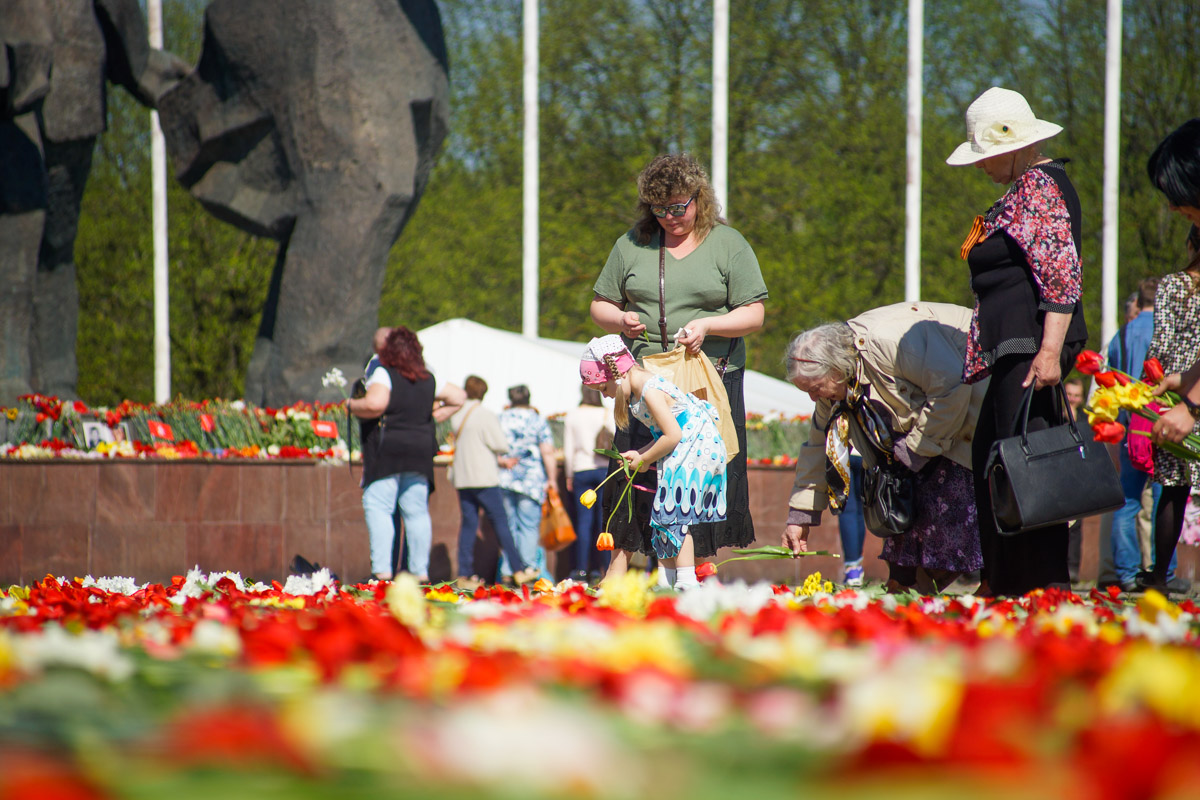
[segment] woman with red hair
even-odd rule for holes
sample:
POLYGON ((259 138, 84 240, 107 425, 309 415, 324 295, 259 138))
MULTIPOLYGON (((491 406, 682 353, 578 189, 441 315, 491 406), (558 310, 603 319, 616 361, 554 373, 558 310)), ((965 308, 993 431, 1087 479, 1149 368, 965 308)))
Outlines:
POLYGON ((366 396, 348 400, 349 411, 360 419, 363 448, 363 508, 370 539, 372 578, 387 581, 393 577, 392 554, 395 538, 394 513, 398 506, 403 519, 408 553, 407 569, 422 582, 427 582, 432 533, 432 525, 428 510, 428 496, 433 487, 433 458, 437 451, 435 422, 449 418, 465 401, 465 392, 451 383, 436 389, 435 379, 425 366, 422 345, 412 331, 402 325, 390 330, 378 354, 380 365, 366 378, 366 396))

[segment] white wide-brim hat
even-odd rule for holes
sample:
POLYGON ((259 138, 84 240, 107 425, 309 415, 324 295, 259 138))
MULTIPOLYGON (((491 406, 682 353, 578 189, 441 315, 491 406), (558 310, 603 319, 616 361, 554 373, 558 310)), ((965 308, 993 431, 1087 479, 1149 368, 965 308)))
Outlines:
POLYGON ((968 165, 990 157, 1014 151, 1051 137, 1062 131, 1061 126, 1035 117, 1026 99, 1018 92, 993 86, 971 103, 966 112, 967 141, 959 145, 945 161, 950 165, 968 165))

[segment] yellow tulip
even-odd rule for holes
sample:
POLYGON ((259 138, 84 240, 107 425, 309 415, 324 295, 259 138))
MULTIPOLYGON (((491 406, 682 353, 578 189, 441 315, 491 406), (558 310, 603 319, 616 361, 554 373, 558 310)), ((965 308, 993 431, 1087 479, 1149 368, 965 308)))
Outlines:
POLYGON ((597 499, 597 494, 594 490, 588 489, 580 497, 580 503, 586 508, 591 508, 595 503, 597 499))

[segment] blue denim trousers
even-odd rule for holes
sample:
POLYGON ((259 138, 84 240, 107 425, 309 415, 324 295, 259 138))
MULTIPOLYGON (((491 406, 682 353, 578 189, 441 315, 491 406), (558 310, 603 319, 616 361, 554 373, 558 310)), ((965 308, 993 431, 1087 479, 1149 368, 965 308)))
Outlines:
POLYGON ((428 577, 432 532, 432 524, 428 509, 428 483, 425 475, 413 472, 404 472, 371 482, 363 491, 362 503, 370 540, 371 566, 372 573, 388 575, 393 573, 391 561, 395 536, 394 513, 398 506, 404 523, 405 539, 408 553, 407 570, 418 577, 428 577))
POLYGON ((594 558, 600 567, 606 570, 611 556, 608 551, 599 552, 595 550, 598 535, 601 531, 603 521, 603 488, 597 488, 607 475, 607 469, 602 467, 595 469, 575 472, 572 481, 573 509, 575 513, 576 540, 574 544, 574 570, 584 572, 589 572, 591 563, 594 558), (584 507, 579 501, 581 496, 588 490, 597 491, 597 499, 591 508, 584 507))
MULTIPOLYGON (((546 567, 547 561, 545 551, 540 544, 540 531, 542 504, 530 496, 502 488, 502 495, 509 526, 515 545, 523 560, 527 565, 537 567, 545 578, 551 579, 546 567)), ((507 557, 502 553, 499 562, 499 571, 501 576, 510 576, 513 571, 507 557)))
POLYGON ((516 571, 521 571, 529 566, 523 559, 517 549, 509 527, 501 490, 498 486, 461 488, 457 490, 460 504, 461 522, 458 540, 457 572, 460 577, 475 576, 474 547, 479 524, 478 512, 481 508, 488 516, 499 541, 501 551, 516 571))
MULTIPOLYGON (((1123 583, 1132 582, 1142 567, 1142 558, 1137 528, 1136 519, 1141 509, 1141 498, 1149 476, 1133 467, 1129 459, 1127 450, 1123 444, 1119 449, 1120 479, 1125 498, 1125 505, 1113 513, 1111 537, 1112 541, 1114 568, 1117 579, 1123 583)), ((1156 482, 1153 486, 1155 508, 1162 488, 1156 482)), ((1176 564, 1173 556, 1168 572, 1168 579, 1173 577, 1176 564)))
POLYGON ((843 553, 844 564, 862 560, 865 535, 865 522, 861 497, 861 489, 863 477, 863 461, 860 455, 855 454, 849 457, 850 484, 845 508, 837 515, 838 524, 843 553))

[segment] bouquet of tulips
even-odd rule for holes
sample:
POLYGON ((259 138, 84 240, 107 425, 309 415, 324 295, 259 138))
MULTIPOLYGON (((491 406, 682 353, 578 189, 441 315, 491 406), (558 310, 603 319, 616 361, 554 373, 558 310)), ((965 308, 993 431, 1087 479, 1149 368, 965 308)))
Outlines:
MULTIPOLYGON (((609 449, 595 449, 596 453, 617 461, 622 469, 611 473, 598 485, 597 490, 617 475, 624 475, 626 484, 618 500, 613 506, 609 516, 605 523, 603 532, 598 535, 596 547, 599 551, 614 550, 614 540, 609 530, 613 516, 622 504, 626 505, 628 519, 633 520, 633 499, 632 490, 650 491, 644 487, 635 484, 635 478, 642 464, 631 464, 625 461, 619 452, 609 449)), ((580 497, 580 503, 590 509, 598 499, 596 490, 587 490, 580 497)))
MULTIPOLYGON (((1096 440, 1109 443, 1120 443, 1124 438, 1127 429, 1116 420, 1120 411, 1127 410, 1153 422, 1159 418, 1159 414, 1150 404, 1155 401, 1162 407, 1170 407, 1179 402, 1179 398, 1173 391, 1155 395, 1155 387, 1164 379, 1164 371, 1157 358, 1146 359, 1143 366, 1143 379, 1137 379, 1122 371, 1110 368, 1106 370, 1103 357, 1095 351, 1085 350, 1077 357, 1075 367, 1081 373, 1093 376, 1098 386, 1084 410, 1096 440)), ((1183 459, 1200 459, 1200 436, 1190 434, 1180 443, 1165 442, 1159 445, 1171 454, 1183 459)), ((1134 434, 1148 436, 1145 431, 1133 431, 1134 434)))

